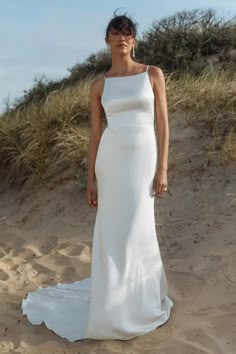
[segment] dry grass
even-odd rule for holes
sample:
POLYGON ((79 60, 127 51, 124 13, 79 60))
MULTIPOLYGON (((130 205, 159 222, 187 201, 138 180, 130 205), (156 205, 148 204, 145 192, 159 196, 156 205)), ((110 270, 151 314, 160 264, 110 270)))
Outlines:
MULTIPOLYGON (((6 115, 0 122, 0 154, 1 166, 5 167, 3 174, 5 175, 7 184, 16 184, 20 185, 27 179, 32 178, 45 181, 52 176, 74 165, 80 165, 86 155, 86 148, 89 136, 89 108, 88 93, 89 81, 83 81, 80 85, 50 94, 44 103, 32 103, 26 107, 16 111, 14 115, 6 115)), ((83 164, 79 167, 84 168, 83 164)))
MULTIPOLYGON (((85 186, 87 169, 87 147, 89 138, 90 122, 90 111, 88 91, 91 79, 87 79, 76 86, 59 91, 52 92, 43 103, 33 103, 23 108, 19 109, 13 114, 6 114, 0 121, 0 160, 2 168, 2 173, 8 185, 15 184, 21 185, 27 180, 47 181, 52 177, 59 175, 63 171, 74 167, 76 177, 81 185, 85 186)), ((177 81, 171 75, 167 76, 167 94, 169 111, 184 112, 190 125, 201 130, 207 135, 212 137, 211 149, 219 151, 223 161, 230 160, 236 160, 236 118, 235 114, 236 98, 236 74, 230 75, 226 72, 202 73, 198 78, 188 74, 182 75, 177 81)))
POLYGON ((218 151, 221 155, 221 162, 236 160, 236 73, 231 71, 227 72, 223 71, 211 71, 209 72, 203 72, 197 78, 189 74, 184 74, 178 80, 174 80, 170 74, 167 79, 167 94, 169 107, 169 111, 184 111, 189 124, 193 127, 200 130, 207 136, 211 136, 212 140, 210 150, 218 151))

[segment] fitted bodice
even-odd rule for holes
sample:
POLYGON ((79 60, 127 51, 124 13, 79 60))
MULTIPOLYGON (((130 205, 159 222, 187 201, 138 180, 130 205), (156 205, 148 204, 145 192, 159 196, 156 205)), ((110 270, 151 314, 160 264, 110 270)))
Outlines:
POLYGON ((154 119, 154 95, 148 73, 148 69, 144 72, 139 74, 127 76, 115 77, 105 78, 103 93, 101 99, 102 104, 107 118, 108 127, 121 126, 124 124, 127 128, 127 125, 153 125, 154 119))

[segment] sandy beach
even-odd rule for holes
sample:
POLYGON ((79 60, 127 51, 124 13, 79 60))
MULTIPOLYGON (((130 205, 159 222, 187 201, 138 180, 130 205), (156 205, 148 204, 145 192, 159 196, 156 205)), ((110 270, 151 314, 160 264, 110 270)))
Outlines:
POLYGON ((173 196, 166 195, 155 199, 156 225, 158 239, 169 285, 169 294, 175 303, 169 321, 159 328, 146 334, 127 341, 114 340, 100 341, 89 339, 72 343, 59 337, 52 331, 47 329, 44 324, 33 326, 21 312, 21 302, 28 292, 42 286, 54 285, 58 282, 71 282, 90 276, 92 238, 96 209, 90 209, 86 204, 85 193, 69 175, 59 183, 51 182, 48 188, 32 188, 26 185, 21 191, 12 188, 8 190, 0 190, 0 312, 0 326, 1 332, 0 353, 17 353, 44 354, 51 353, 110 354, 117 353, 146 354, 236 354, 236 179, 236 170, 235 165, 220 166, 217 155, 212 154, 211 164, 207 162, 207 147, 209 142, 198 132, 189 127, 180 116, 170 116, 170 126, 169 185, 173 196))

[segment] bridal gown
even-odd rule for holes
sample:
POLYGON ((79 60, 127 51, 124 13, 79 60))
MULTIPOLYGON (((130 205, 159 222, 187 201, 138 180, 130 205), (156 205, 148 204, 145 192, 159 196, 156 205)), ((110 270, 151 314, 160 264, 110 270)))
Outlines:
POLYGON ((155 228, 154 198, 152 194, 153 180, 157 165, 157 145, 154 124, 154 95, 147 68, 143 73, 127 76, 105 78, 101 101, 106 115, 107 125, 101 136, 95 163, 95 171, 97 183, 98 205, 94 227, 92 251, 91 277, 69 283, 59 283, 55 286, 41 287, 30 293, 22 301, 22 310, 32 324, 36 325, 44 322, 47 327, 62 337, 72 342, 88 338, 95 339, 115 339, 126 340, 151 331, 165 323, 170 317, 171 308, 174 303, 167 295, 168 287, 155 228))

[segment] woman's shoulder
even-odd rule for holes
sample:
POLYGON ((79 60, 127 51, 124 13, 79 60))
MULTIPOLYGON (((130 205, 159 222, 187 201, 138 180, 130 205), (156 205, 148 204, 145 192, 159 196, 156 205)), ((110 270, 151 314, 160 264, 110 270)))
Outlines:
POLYGON ((102 90, 104 82, 104 78, 102 73, 101 75, 97 76, 96 78, 92 79, 89 86, 90 86, 90 91, 93 92, 98 92, 98 93, 102 90))
POLYGON ((163 72, 161 68, 157 66, 153 65, 149 65, 149 70, 148 68, 149 73, 155 77, 158 77, 163 75, 163 72))
POLYGON ((161 68, 157 66, 153 65, 149 65, 149 74, 150 80, 152 84, 153 88, 156 87, 161 87, 165 86, 165 79, 164 74, 161 68))
POLYGON ((92 79, 90 83, 90 86, 96 87, 96 86, 101 84, 104 80, 104 76, 103 74, 99 74, 99 75, 92 79))

